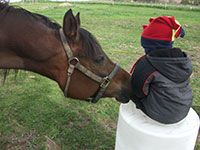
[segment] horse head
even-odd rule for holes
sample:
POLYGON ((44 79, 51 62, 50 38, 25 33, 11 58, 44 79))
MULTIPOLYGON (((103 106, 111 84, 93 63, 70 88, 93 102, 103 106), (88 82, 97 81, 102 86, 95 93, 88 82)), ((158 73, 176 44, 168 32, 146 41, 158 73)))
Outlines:
MULTIPOLYGON (((95 37, 91 33, 84 29, 80 27, 80 16, 79 12, 76 16, 73 15, 72 10, 68 10, 64 16, 63 27, 64 33, 67 39, 70 48, 73 54, 80 62, 83 66, 96 75, 103 78, 109 75, 115 67, 115 65, 104 52, 95 37)), ((85 99, 89 97, 93 97, 97 94, 100 84, 84 74, 82 71, 76 70, 72 76, 71 83, 69 87, 69 96, 76 99, 85 99)), ((115 97, 119 101, 123 103, 128 102, 131 97, 130 76, 126 71, 120 68, 108 86, 103 95, 103 97, 115 97)))

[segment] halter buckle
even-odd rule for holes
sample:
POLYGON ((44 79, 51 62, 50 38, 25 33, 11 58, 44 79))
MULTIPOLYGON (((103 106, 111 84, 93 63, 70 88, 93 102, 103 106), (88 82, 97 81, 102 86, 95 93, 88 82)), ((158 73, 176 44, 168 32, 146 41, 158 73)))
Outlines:
POLYGON ((107 76, 103 78, 103 81, 100 85, 101 88, 105 88, 109 85, 110 81, 109 77, 107 76))

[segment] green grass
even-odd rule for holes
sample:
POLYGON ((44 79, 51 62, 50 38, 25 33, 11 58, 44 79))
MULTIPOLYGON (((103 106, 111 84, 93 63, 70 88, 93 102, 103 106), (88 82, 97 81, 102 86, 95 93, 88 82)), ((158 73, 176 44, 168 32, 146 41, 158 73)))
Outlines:
MULTIPOLYGON (((115 99, 102 99, 96 104, 91 104, 84 102, 64 98, 63 94, 56 83, 42 76, 29 72, 22 71, 18 75, 16 80, 13 72, 9 75, 4 85, 0 85, 0 149, 5 150, 14 148, 18 149, 43 150, 47 148, 50 143, 64 150, 114 150, 115 138, 118 114, 120 104, 115 99)), ((81 26, 88 30, 96 36, 107 55, 114 61, 120 64, 124 68, 129 71, 132 65, 144 52, 140 45, 140 38, 142 31, 142 24, 148 24, 149 17, 155 17, 163 15, 174 16, 183 26, 186 32, 185 38, 176 39, 174 46, 181 48, 189 54, 193 62, 194 70, 191 79, 191 84, 194 94, 193 108, 200 114, 200 24, 199 9, 193 11, 187 8, 181 9, 175 7, 167 9, 163 7, 148 7, 136 5, 123 4, 97 3, 71 3, 71 6, 60 7, 60 3, 42 3, 38 4, 16 4, 33 12, 40 13, 62 24, 63 17, 66 11, 71 7, 75 14, 81 12, 81 26)), ((200 150, 200 144, 197 143, 195 150, 200 150)))

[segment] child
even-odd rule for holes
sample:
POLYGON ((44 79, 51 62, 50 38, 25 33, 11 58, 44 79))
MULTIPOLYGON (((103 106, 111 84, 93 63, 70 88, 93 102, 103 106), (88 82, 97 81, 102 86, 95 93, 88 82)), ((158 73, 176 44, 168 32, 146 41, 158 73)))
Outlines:
POLYGON ((179 36, 183 38, 185 34, 185 33, 178 21, 176 21, 174 17, 170 17, 162 16, 154 19, 152 18, 149 19, 150 23, 147 27, 147 25, 143 25, 143 28, 144 30, 141 37, 141 44, 144 48, 145 49, 145 53, 147 54, 151 51, 156 49, 165 48, 172 48, 174 37, 177 38, 179 36))
POLYGON ((184 36, 184 31, 180 25, 175 21, 174 17, 168 17, 164 16, 153 19, 150 19, 150 24, 147 26, 143 26, 144 30, 142 34, 141 43, 145 50, 146 55, 142 56, 134 65, 131 71, 132 75, 131 83, 134 95, 133 101, 136 105, 136 107, 140 109, 151 118, 159 122, 167 124, 175 123, 180 121, 185 118, 190 108, 192 103, 193 95, 192 90, 189 85, 190 76, 192 72, 192 64, 190 59, 188 55, 179 48, 172 48, 173 41, 173 37, 184 36))

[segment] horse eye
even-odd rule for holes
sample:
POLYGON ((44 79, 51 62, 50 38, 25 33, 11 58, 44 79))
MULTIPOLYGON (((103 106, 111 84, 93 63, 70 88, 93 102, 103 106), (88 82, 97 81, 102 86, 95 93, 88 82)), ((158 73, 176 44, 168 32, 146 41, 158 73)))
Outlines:
POLYGON ((104 56, 99 56, 99 57, 95 59, 96 64, 97 63, 100 63, 104 61, 104 56))

